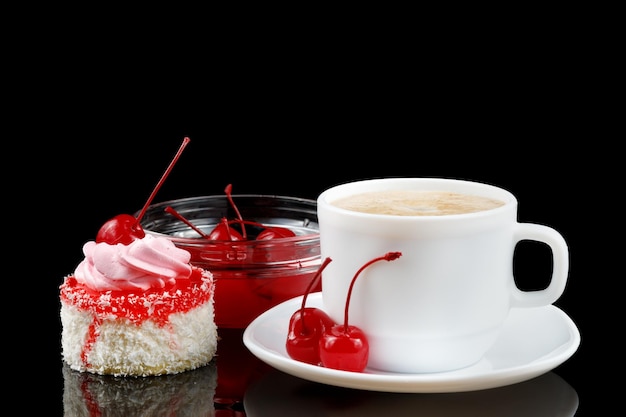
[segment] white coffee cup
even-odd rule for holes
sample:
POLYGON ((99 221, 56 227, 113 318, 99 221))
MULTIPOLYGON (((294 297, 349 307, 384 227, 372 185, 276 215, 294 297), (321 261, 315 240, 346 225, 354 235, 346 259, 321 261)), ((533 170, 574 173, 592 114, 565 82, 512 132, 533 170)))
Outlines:
POLYGON ((348 287, 356 271, 367 262, 388 252, 401 252, 402 256, 392 262, 378 262, 363 270, 354 285, 349 306, 349 324, 360 327, 367 336, 370 346, 368 367, 384 371, 400 373, 421 373, 449 371, 469 366, 479 361, 495 342, 511 307, 537 307, 552 304, 561 296, 565 288, 569 269, 569 250, 561 234, 549 226, 517 222, 517 199, 512 193, 500 187, 477 182, 443 178, 381 178, 344 183, 325 190, 317 199, 321 257, 334 260, 322 274, 322 295, 324 310, 338 323, 343 323, 348 287), (461 214, 438 214, 429 206, 412 207, 416 214, 406 215, 367 213, 335 206, 337 199, 365 192, 390 190, 425 190, 457 193, 499 200, 503 205, 494 208, 461 214), (528 291, 519 288, 514 280, 513 263, 516 246, 522 239, 546 243, 552 252, 553 263, 551 280, 545 289, 528 291))

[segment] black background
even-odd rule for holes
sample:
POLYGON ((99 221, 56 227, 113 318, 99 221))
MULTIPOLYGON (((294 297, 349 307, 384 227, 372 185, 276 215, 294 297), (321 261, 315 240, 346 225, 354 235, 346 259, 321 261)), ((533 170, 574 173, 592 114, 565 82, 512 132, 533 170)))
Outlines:
MULTIPOLYGON (((298 65, 284 66, 268 61, 251 61, 232 66, 212 61, 212 68, 181 62, 175 73, 152 73, 149 66, 111 65, 92 54, 80 66, 57 77, 48 74, 22 95, 14 107, 22 107, 5 142, 5 223, 20 243, 14 257, 21 261, 12 280, 21 291, 37 293, 35 315, 16 313, 14 333, 20 335, 17 349, 27 355, 17 363, 17 375, 28 369, 27 384, 44 387, 54 407, 60 407, 62 391, 58 286, 82 259, 81 244, 94 237, 102 223, 115 215, 140 210, 186 136, 192 139, 153 202, 199 195, 221 194, 229 182, 234 192, 285 195, 315 199, 321 191, 338 183, 364 178, 398 176, 462 178, 490 183, 506 188, 519 198, 519 221, 546 224, 561 232, 570 246, 570 275, 565 294, 555 303, 573 319, 581 331, 582 344, 573 357, 554 371, 574 387, 580 398, 580 410, 593 410, 591 391, 612 358, 592 356, 591 348, 601 337, 592 337, 597 325, 592 318, 603 260, 595 256, 599 238, 597 209, 597 180, 610 162, 597 159, 605 150, 602 125, 594 115, 597 102, 583 72, 576 70, 574 57, 540 55, 525 65, 510 54, 495 67, 463 55, 449 65, 408 66, 398 55, 390 56, 383 75, 367 66, 367 57, 345 67, 309 64, 301 55, 298 65), (189 81, 186 70, 194 70, 196 77, 189 81)), ((549 277, 550 257, 543 248, 522 244, 515 270, 522 285, 539 286, 549 277)), ((161 62, 156 54, 150 63, 157 67, 161 62)))

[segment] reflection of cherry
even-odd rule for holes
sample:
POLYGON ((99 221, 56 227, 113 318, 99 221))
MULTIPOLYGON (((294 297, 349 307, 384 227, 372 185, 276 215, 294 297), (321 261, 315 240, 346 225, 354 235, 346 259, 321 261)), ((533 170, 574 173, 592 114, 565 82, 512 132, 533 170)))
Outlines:
POLYGON ((357 271, 352 280, 347 293, 344 316, 344 323, 335 325, 329 328, 325 328, 319 341, 319 352, 322 365, 328 368, 357 372, 363 371, 367 365, 369 354, 369 343, 365 334, 362 330, 355 326, 349 325, 348 318, 349 304, 353 287, 356 280, 359 275, 365 268, 374 263, 382 260, 391 261, 401 257, 401 252, 389 252, 383 256, 375 258, 367 262, 357 271))
POLYGON ((185 148, 190 141, 189 137, 185 137, 177 153, 158 183, 156 185, 137 218, 128 214, 120 214, 107 221, 99 230, 96 236, 96 243, 104 242, 113 245, 119 243, 126 245, 130 244, 134 240, 143 238, 145 233, 140 224, 141 220, 156 194, 169 174, 185 148))
POLYGON ((331 327, 335 324, 328 314, 321 309, 309 307, 305 307, 307 297, 315 283, 325 267, 331 262, 331 258, 327 257, 322 264, 304 292, 300 309, 293 313, 290 319, 286 344, 286 350, 290 357, 296 360, 316 365, 320 365, 319 346, 319 340, 325 327, 331 327))

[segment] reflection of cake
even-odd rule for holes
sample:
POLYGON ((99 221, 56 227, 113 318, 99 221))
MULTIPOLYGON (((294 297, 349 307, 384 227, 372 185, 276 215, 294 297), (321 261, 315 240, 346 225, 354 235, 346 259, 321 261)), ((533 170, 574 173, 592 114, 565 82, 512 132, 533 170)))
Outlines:
POLYGON ((82 247, 85 257, 73 274, 66 277, 60 287, 62 335, 61 339, 63 359, 71 369, 105 375, 126 376, 142 376, 172 374, 194 369, 209 363, 215 354, 217 346, 217 329, 214 319, 213 298, 214 282, 211 272, 190 265, 188 252, 178 248, 167 238, 147 235, 127 245, 89 242, 82 247))
POLYGON ((64 415, 68 417, 92 417, 96 416, 109 417, 149 416, 210 417, 215 416, 214 398, 217 381, 217 373, 214 361, 210 364, 195 370, 174 375, 165 375, 140 378, 117 377, 109 375, 99 375, 71 370, 68 365, 63 366, 64 387, 63 396, 64 415))

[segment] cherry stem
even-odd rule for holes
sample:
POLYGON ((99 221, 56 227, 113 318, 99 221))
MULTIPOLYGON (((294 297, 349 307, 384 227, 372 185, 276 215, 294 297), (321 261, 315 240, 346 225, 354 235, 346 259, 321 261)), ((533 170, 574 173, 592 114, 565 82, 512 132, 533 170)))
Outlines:
POLYGON ((308 285, 304 293, 301 306, 301 319, 302 321, 301 334, 308 334, 305 324, 305 315, 304 313, 306 302, 308 295, 312 289, 314 284, 321 275, 322 272, 326 267, 332 260, 330 257, 326 257, 322 264, 308 285))
POLYGON ((224 190, 228 199, 238 218, 241 225, 242 231, 242 236, 245 240, 247 237, 246 230, 244 224, 243 218, 240 213, 232 198, 232 184, 228 184, 224 190))
MULTIPOLYGON (((211 237, 196 226, 189 220, 170 206, 167 206, 164 211, 172 215, 187 225, 207 240, 211 240, 211 237)), ((244 224, 259 227, 265 227, 265 225, 261 223, 253 221, 247 220, 229 220, 224 217, 220 219, 220 223, 223 223, 227 230, 229 238, 233 238, 230 232, 230 224, 233 223, 244 224)))
POLYGON ((178 151, 175 155, 173 159, 152 192, 141 211, 136 220, 135 225, 138 225, 145 214, 152 201, 161 187, 168 175, 169 175, 175 164, 178 160, 184 149, 190 141, 190 137, 184 137, 183 141, 178 151))
POLYGON ((164 210, 168 213, 172 215, 184 223, 199 234, 201 236, 208 239, 209 235, 205 233, 200 229, 195 226, 195 225, 185 218, 183 216, 170 206, 167 206, 164 210))
POLYGON ((384 260, 388 261, 392 261, 399 258, 403 254, 400 252, 389 252, 384 255, 373 259, 364 264, 355 274, 350 284, 347 295, 344 316, 344 331, 347 335, 348 331, 348 318, 349 306, 351 295, 355 282, 357 278, 363 270, 372 264, 376 262, 384 260))
POLYGON ((233 241, 231 231, 228 219, 226 217, 222 217, 224 218, 221 218, 220 222, 223 223, 226 229, 228 236, 228 240, 233 241))

